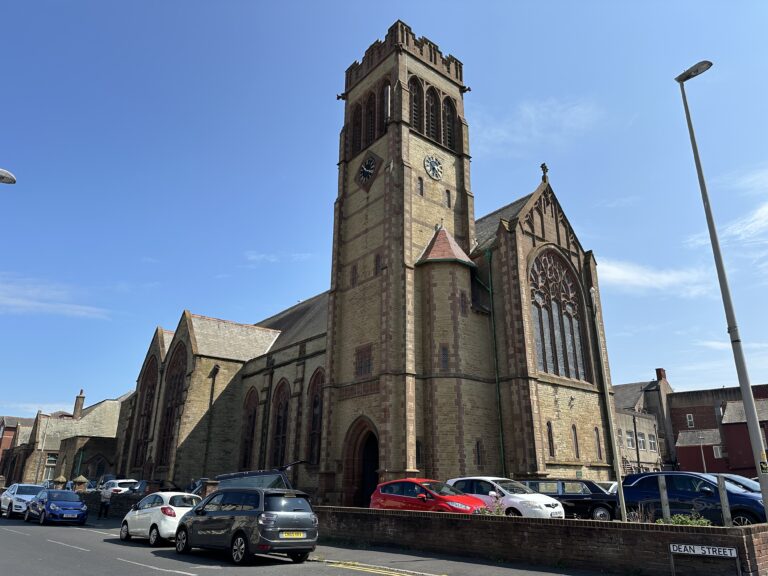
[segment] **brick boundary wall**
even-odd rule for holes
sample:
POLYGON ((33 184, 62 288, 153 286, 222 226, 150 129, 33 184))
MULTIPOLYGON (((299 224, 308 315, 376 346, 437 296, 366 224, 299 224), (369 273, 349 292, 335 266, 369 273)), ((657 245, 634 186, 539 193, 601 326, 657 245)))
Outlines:
MULTIPOLYGON (((670 576, 670 544, 687 544, 737 548, 743 576, 759 576, 768 574, 768 524, 732 528, 680 526, 582 520, 558 520, 420 512, 318 506, 315 510, 320 520, 320 543, 347 543, 359 546, 394 546, 403 549, 480 558, 484 561, 499 561, 546 565, 561 568, 579 568, 636 576, 670 576)), ((735 560, 675 555, 676 576, 734 576, 736 572, 735 560)))
MULTIPOLYGON (((132 506, 141 500, 145 495, 127 494, 114 494, 111 499, 109 514, 109 518, 118 518, 122 519, 132 506)), ((97 519, 100 505, 100 491, 83 494, 83 500, 88 507, 88 517, 90 521, 97 519)))

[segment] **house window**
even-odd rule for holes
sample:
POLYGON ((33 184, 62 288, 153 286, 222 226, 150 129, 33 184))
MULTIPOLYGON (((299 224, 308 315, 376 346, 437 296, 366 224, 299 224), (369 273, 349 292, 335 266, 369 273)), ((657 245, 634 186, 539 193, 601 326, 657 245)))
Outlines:
POLYGON ((632 431, 628 430, 626 432, 626 447, 629 448, 634 448, 635 446, 635 439, 634 434, 632 431))
POLYGON ((597 459, 601 461, 603 458, 602 453, 602 449, 600 440, 600 436, 599 429, 595 426, 594 431, 596 447, 597 459))
POLYGON ((694 418, 693 414, 686 414, 687 427, 690 428, 694 428, 694 418))
POLYGON ((48 453, 46 457, 44 476, 43 480, 52 480, 54 476, 55 469, 58 458, 58 454, 54 453, 48 453))
POLYGON ((655 435, 650 433, 648 439, 649 443, 649 447, 650 451, 655 452, 657 452, 658 448, 657 447, 657 440, 655 435))
POLYGON ((550 458, 555 458, 555 449, 552 423, 548 421, 546 425, 547 429, 547 433, 548 449, 550 458))
POLYGON ((641 450, 646 450, 645 434, 641 432, 637 432, 637 440, 638 448, 641 450))
POLYGON ((582 304, 577 280, 563 259, 553 250, 546 250, 533 261, 529 276, 531 292, 531 311, 538 368, 540 371, 578 380, 586 380, 585 364, 582 343, 581 316, 582 304))
POLYGON ((622 429, 618 429, 616 439, 618 448, 623 446, 623 440, 622 429))
POLYGON ((451 192, 450 190, 446 190, 445 193, 446 199, 446 203, 447 207, 451 208, 452 204, 451 199, 451 192))
POLYGON ((485 466, 486 462, 486 458, 484 445, 482 439, 478 439, 476 442, 475 453, 476 451, 476 466, 481 469, 485 466))
POLYGON ((572 425, 572 436, 574 453, 576 459, 580 459, 580 454, 578 436, 577 430, 575 425, 572 425))
POLYGON ((241 447, 240 470, 246 471, 251 468, 254 444, 256 433, 256 427, 258 411, 258 394, 255 388, 251 387, 246 397, 243 408, 242 420, 243 424, 242 430, 241 447))
POLYGON ((372 375, 372 366, 373 362, 372 353, 372 344, 366 344, 355 349, 355 377, 358 378, 368 377, 372 375))
POLYGON ((446 373, 449 369, 449 348, 447 344, 441 344, 439 350, 439 358, 440 370, 446 373))
POLYGON ((718 445, 713 445, 714 458, 719 459, 723 458, 723 453, 722 446, 718 445))

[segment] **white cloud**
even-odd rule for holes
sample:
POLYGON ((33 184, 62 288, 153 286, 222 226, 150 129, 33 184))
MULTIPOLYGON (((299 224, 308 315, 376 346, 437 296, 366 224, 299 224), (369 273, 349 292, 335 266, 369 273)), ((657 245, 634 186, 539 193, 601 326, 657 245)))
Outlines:
POLYGON ((663 291, 665 294, 673 296, 694 297, 710 292, 712 288, 710 274, 705 270, 698 268, 666 269, 656 269, 636 263, 606 259, 601 259, 598 268, 600 283, 604 286, 613 286, 631 292, 642 293, 663 291))
POLYGON ((760 167, 750 171, 727 174, 713 180, 713 185, 715 186, 737 190, 744 192, 750 195, 764 195, 768 190, 768 167, 760 167))
MULTIPOLYGON (((699 340, 694 342, 694 345, 712 350, 732 351, 732 345, 730 341, 726 340, 699 340)), ((743 344, 744 349, 749 350, 768 350, 768 343, 760 342, 748 342, 743 344)))
POLYGON ((73 303, 74 292, 72 288, 35 279, 5 276, 0 278, 0 314, 22 314, 51 315, 105 319, 109 318, 108 310, 92 306, 73 303))
POLYGON ((511 113, 505 116, 493 116, 482 110, 475 110, 472 130, 473 144, 480 153, 488 155, 516 156, 538 145, 562 145, 576 136, 591 130, 601 116, 601 112, 594 103, 583 101, 564 101, 551 98, 539 102, 528 101, 520 103, 511 113))
POLYGON ((306 261, 312 258, 312 253, 294 253, 290 254, 268 253, 261 253, 253 251, 246 251, 245 256, 246 260, 253 265, 265 263, 276 263, 288 261, 293 262, 299 262, 306 261))

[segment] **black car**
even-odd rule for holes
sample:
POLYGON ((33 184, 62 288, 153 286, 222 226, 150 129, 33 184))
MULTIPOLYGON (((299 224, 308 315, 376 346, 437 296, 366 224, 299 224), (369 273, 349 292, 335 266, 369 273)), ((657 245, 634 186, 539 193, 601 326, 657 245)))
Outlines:
MULTIPOLYGON (((243 471, 231 473, 221 474, 213 478, 219 483, 217 489, 242 487, 245 488, 266 488, 289 489, 293 488, 292 484, 289 479, 286 472, 291 469, 294 465, 305 463, 304 459, 272 469, 264 470, 243 471)), ((194 494, 202 494, 206 482, 210 478, 204 477, 194 482, 188 491, 194 494)))
POLYGON ((176 551, 181 554, 189 552, 194 547, 229 550, 232 563, 245 565, 255 554, 284 553, 293 561, 299 563, 304 562, 315 548, 318 536, 318 518, 314 513, 307 494, 296 490, 249 488, 227 488, 211 494, 180 519, 176 533, 175 543, 176 551))
MULTIPOLYGON (((634 474, 627 475, 622 484, 627 509, 642 520, 653 522, 662 517, 661 500, 659 486, 659 476, 664 476, 671 515, 681 514, 686 515, 698 514, 716 524, 723 524, 721 505, 716 476, 711 474, 688 472, 665 471, 634 474)), ((760 493, 750 491, 727 480, 726 488, 733 525, 746 525, 767 521, 760 493)))
POLYGON ((618 512, 619 507, 617 495, 608 493, 596 483, 590 480, 576 479, 548 478, 544 479, 530 480, 525 479, 519 481, 535 491, 555 498, 562 503, 566 518, 582 518, 609 521, 620 516, 618 512))

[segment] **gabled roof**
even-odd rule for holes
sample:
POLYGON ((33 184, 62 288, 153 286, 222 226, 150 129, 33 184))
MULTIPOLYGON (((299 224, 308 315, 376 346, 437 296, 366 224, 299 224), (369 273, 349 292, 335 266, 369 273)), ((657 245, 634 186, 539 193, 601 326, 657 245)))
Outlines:
POLYGON ((312 337, 326 333, 327 329, 328 292, 324 292, 301 302, 273 316, 258 322, 257 326, 281 332, 271 348, 279 349, 312 337))
POLYGON ((416 263, 417 266, 429 262, 456 262, 470 266, 475 267, 475 265, 457 243, 451 234, 441 225, 437 227, 431 240, 416 263))
POLYGON ((269 350, 279 335, 278 331, 248 324, 241 324, 229 321, 193 314, 188 314, 192 325, 188 328, 193 335, 197 346, 196 352, 198 355, 218 358, 238 360, 243 362, 264 354, 269 350))
POLYGON ((702 429, 700 430, 685 430, 680 432, 676 443, 676 447, 698 446, 703 445, 709 446, 721 444, 721 437, 718 429, 702 429))
POLYGON ((7 428, 16 427, 20 425, 25 426, 31 426, 34 422, 34 418, 26 418, 10 416, 0 416, 0 425, 1 425, 7 428))
POLYGON ((614 395, 614 401, 617 409, 634 409, 637 405, 646 388, 656 381, 647 381, 617 385, 613 385, 614 395))
POLYGON ((492 244, 501 220, 513 221, 519 216, 522 209, 535 193, 535 192, 523 197, 477 220, 475 226, 475 232, 476 246, 472 251, 473 253, 486 248, 492 244))
MULTIPOLYGON (((723 414, 722 424, 742 423, 746 422, 746 417, 743 404, 743 401, 728 401, 723 414)), ((760 422, 768 421, 768 399, 755 400, 758 418, 760 422)))

